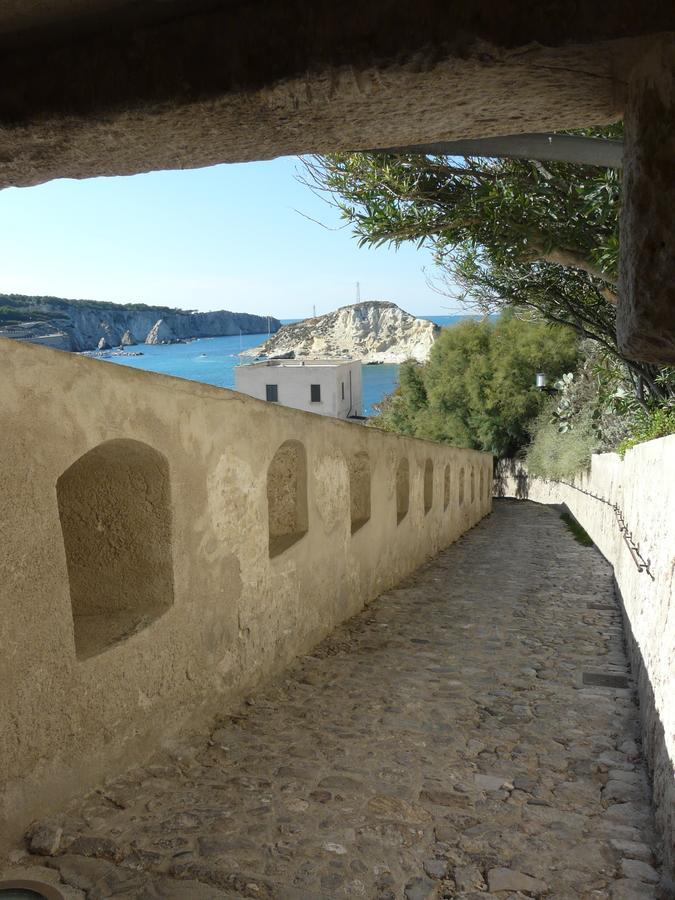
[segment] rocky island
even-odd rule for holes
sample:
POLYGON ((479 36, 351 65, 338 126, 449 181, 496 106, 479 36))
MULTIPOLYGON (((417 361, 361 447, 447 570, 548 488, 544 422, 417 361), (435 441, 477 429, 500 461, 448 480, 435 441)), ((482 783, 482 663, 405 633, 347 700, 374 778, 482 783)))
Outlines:
POLYGON ((416 318, 390 301, 367 301, 343 307, 330 313, 293 324, 282 326, 268 341, 246 352, 253 356, 293 356, 297 358, 359 358, 365 363, 401 363, 411 358, 421 362, 427 359, 432 346, 441 331, 440 327, 427 320, 416 318))
POLYGON ((126 304, 11 294, 0 294, 0 336, 42 344, 59 349, 79 352, 123 346, 128 347, 144 343, 172 343, 192 338, 275 332, 282 326, 276 318, 224 311, 198 312, 141 304, 126 304))

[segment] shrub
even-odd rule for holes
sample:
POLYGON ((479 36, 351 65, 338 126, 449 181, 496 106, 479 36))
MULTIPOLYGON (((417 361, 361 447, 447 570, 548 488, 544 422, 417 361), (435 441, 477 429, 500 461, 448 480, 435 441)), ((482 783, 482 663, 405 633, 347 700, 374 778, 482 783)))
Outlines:
POLYGON ((526 452, 526 463, 529 474, 551 480, 562 480, 570 478, 589 467, 592 454, 599 448, 599 438, 593 425, 592 412, 586 408, 577 418, 572 429, 561 432, 556 420, 551 417, 556 401, 551 401, 537 418, 532 429, 533 439, 526 452))
POLYGON ((553 379, 576 367, 578 356, 578 340, 570 329, 548 325, 530 318, 518 318, 508 310, 495 320, 469 320, 444 330, 432 348, 428 362, 424 366, 409 361, 400 368, 400 388, 377 406, 378 414, 370 423, 386 430, 449 443, 455 446, 486 450, 500 456, 512 456, 527 443, 529 436, 528 424, 538 413, 547 398, 535 386, 535 373, 544 370, 553 379))
POLYGON ((662 407, 652 410, 648 413, 644 412, 639 413, 628 437, 619 444, 618 451, 622 458, 628 450, 640 443, 667 436, 675 432, 675 408, 666 408, 662 407))

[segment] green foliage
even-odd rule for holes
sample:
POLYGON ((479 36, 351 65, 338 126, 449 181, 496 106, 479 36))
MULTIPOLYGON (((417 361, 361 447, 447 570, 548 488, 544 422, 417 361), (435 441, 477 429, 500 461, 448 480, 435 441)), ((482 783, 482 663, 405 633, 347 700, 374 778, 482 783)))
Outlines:
MULTIPOLYGON (((620 175, 616 170, 568 163, 384 153, 342 153, 306 161, 306 183, 324 193, 352 226, 360 244, 374 245, 412 243, 430 248, 439 267, 442 288, 451 296, 471 302, 487 313, 510 308, 533 312, 548 322, 567 325, 583 339, 592 339, 626 368, 635 397, 644 408, 667 404, 675 394, 672 369, 664 381, 658 367, 622 358, 616 340, 617 267, 619 240, 620 175)), ((601 129, 586 129, 585 134, 615 138, 622 137, 621 123, 601 129)))
MULTIPOLYGON (((323 157, 308 163, 309 181, 334 195, 345 219, 351 223, 361 243, 398 245, 406 241, 428 244, 442 256, 449 246, 469 245, 485 247, 497 262, 527 261, 565 254, 570 263, 592 270, 612 284, 616 271, 616 248, 618 244, 617 209, 621 176, 614 170, 563 163, 546 163, 524 160, 466 159, 415 154, 347 153, 323 157)), ((619 124, 600 130, 590 130, 586 133, 620 138, 623 127, 619 124)))
POLYGON ((572 534, 577 542, 584 546, 593 546, 593 541, 577 520, 568 512, 563 512, 560 517, 572 534))
POLYGON ((586 408, 580 413, 572 430, 560 431, 553 416, 555 400, 551 399, 532 425, 533 439, 527 450, 525 458, 528 472, 532 475, 541 477, 548 480, 567 480, 590 466, 591 455, 600 448, 600 442, 593 424, 591 411, 586 408))
POLYGON ((619 444, 618 451, 623 458, 625 452, 640 443, 667 436, 675 433, 675 408, 658 408, 647 412, 640 411, 637 415, 635 422, 628 437, 619 444))
POLYGON ((400 381, 402 393, 407 397, 412 408, 420 409, 427 405, 428 397, 425 385, 420 370, 413 364, 404 365, 400 373, 400 381))
POLYGON ((66 316, 69 308, 98 310, 102 309, 142 311, 147 310, 165 313, 179 313, 185 311, 163 306, 150 306, 140 303, 117 303, 109 301, 97 301, 77 299, 68 299, 49 296, 33 296, 14 294, 0 294, 0 321, 10 321, 10 316, 15 316, 11 321, 15 322, 34 321, 66 316))
POLYGON ((631 389, 626 369, 613 358, 588 342, 583 348, 585 355, 576 372, 565 374, 556 385, 560 391, 532 425, 532 441, 526 452, 528 471, 549 479, 570 478, 587 467, 592 453, 617 450, 623 455, 628 448, 639 442, 675 432, 675 408, 659 406, 645 410, 631 389))
POLYGON ((635 404, 627 402, 631 389, 626 370, 617 360, 589 341, 582 344, 583 358, 576 372, 566 373, 556 386, 559 390, 552 414, 552 419, 561 433, 572 432, 579 420, 589 417, 598 441, 598 451, 614 450, 622 439, 628 434, 633 418, 635 404))
POLYGON ((466 321, 444 331, 434 345, 428 362, 422 366, 410 361, 401 366, 400 387, 378 406, 378 415, 371 423, 386 430, 449 443, 455 446, 486 450, 500 456, 512 455, 528 441, 528 421, 538 414, 545 397, 534 385, 536 371, 545 370, 555 377, 575 367, 578 351, 577 341, 573 333, 563 328, 552 328, 540 322, 519 319, 512 313, 505 313, 494 322, 487 319, 466 321))
POLYGON ((67 318, 67 314, 63 312, 48 313, 43 310, 27 307, 19 309, 15 307, 4 305, 0 305, 0 324, 7 325, 17 324, 30 321, 50 321, 54 319, 62 319, 67 318))

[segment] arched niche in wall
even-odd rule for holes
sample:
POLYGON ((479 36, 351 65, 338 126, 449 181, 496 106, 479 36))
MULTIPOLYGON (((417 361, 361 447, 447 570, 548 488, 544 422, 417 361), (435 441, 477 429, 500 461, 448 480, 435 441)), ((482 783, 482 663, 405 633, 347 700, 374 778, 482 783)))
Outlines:
POLYGON ((355 533, 367 523, 371 516, 371 472, 369 454, 363 450, 349 456, 348 461, 350 500, 351 534, 355 533))
POLYGON ((409 506, 409 465, 407 457, 404 457, 399 460, 396 473, 396 491, 397 525, 404 519, 408 512, 409 506))
POLYGON ((308 530, 307 475, 307 466, 305 448, 298 440, 288 440, 279 447, 269 466, 267 476, 268 521, 269 525, 269 556, 274 557, 282 553, 304 536, 308 530))
POLYGON ((424 509, 425 515, 430 511, 433 505, 433 483, 434 469, 432 461, 428 458, 425 463, 424 470, 424 509))
POLYGON ((475 469, 472 464, 470 471, 470 503, 473 504, 475 500, 475 469))
POLYGON ((465 471, 463 466, 460 469, 458 481, 458 504, 460 507, 464 505, 465 482, 465 471))
POLYGON ((450 503, 451 489, 451 469, 450 464, 446 464, 444 471, 444 483, 443 506, 443 510, 446 511, 450 503))
POLYGON ((57 480, 56 491, 68 573, 76 653, 80 660, 96 655, 144 628, 170 608, 174 600, 169 466, 165 457, 147 444, 133 440, 117 439, 100 444, 75 461, 57 480))

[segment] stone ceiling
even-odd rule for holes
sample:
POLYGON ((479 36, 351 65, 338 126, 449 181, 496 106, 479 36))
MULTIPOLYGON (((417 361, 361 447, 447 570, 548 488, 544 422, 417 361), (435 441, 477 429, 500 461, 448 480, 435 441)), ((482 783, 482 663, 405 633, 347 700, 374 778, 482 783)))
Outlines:
POLYGON ((675 29, 675 14, 665 4, 619 1, 602 10, 595 4, 546 0, 538 4, 481 0, 453 4, 427 0, 377 0, 359 5, 337 0, 185 3, 172 0, 10 0, 0 10, 0 186, 34 184, 57 177, 85 177, 267 158, 281 155, 558 129, 608 122, 621 116, 628 70, 657 33, 675 29))

